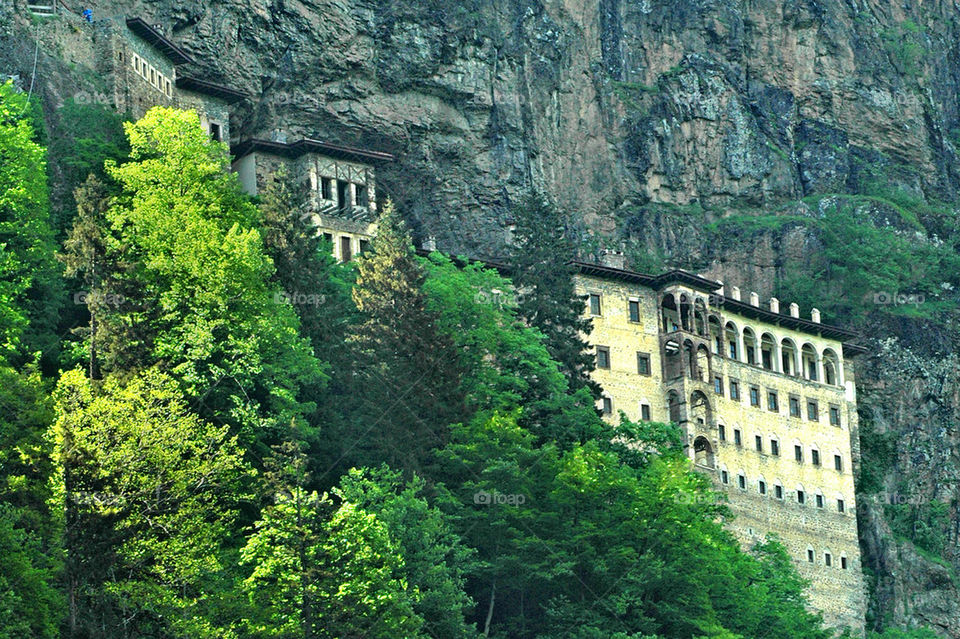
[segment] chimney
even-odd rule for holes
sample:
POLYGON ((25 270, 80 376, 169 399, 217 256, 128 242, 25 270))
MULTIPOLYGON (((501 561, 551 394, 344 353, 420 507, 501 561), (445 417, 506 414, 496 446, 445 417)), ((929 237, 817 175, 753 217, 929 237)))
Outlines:
POLYGON ((431 235, 426 237, 421 243, 421 247, 423 250, 432 252, 437 250, 436 237, 431 235))
POLYGON ((283 143, 285 144, 287 140, 286 132, 281 128, 279 128, 274 130, 271 134, 271 142, 283 143))
POLYGON ((739 287, 735 286, 734 286, 732 287, 731 288, 731 297, 735 300, 740 301, 741 299, 741 291, 739 287))
POLYGON ((604 250, 601 256, 601 262, 603 266, 617 269, 624 270, 626 266, 626 259, 624 254, 622 251, 604 250))
POLYGON ((795 318, 799 318, 799 307, 797 303, 790 303, 789 308, 789 312, 790 316, 795 318))
POLYGON ((758 293, 750 291, 750 303, 751 305, 759 307, 759 297, 758 293))
POLYGON ((811 320, 816 323, 820 323, 821 321, 821 317, 819 309, 813 308, 811 310, 811 320))
POLYGON ((769 301, 769 305, 770 311, 779 314, 780 310, 780 304, 778 299, 772 296, 769 301))

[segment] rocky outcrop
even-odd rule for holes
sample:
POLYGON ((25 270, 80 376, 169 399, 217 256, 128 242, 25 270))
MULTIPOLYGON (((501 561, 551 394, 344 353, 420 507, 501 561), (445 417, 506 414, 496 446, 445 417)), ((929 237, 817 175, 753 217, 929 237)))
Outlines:
MULTIPOLYGON (((817 204, 800 202, 806 196, 894 189, 922 198, 956 201, 960 180, 960 6, 953 0, 895 3, 866 0, 819 1, 653 0, 218 0, 90 1, 94 16, 142 16, 188 50, 198 61, 191 73, 247 91, 252 97, 237 110, 230 127, 238 137, 267 137, 274 129, 392 152, 399 160, 380 171, 378 189, 395 200, 419 236, 433 235, 444 250, 493 257, 501 251, 510 205, 531 188, 545 192, 594 237, 590 245, 626 242, 641 266, 644 259, 691 268, 768 296, 787 273, 807 273, 818 264, 819 240, 804 224, 788 223, 742 237, 719 238, 707 228, 727 216, 774 211, 795 218, 818 216, 817 204)), ((946 468, 956 468, 957 385, 944 354, 957 351, 946 330, 908 321, 869 328, 872 334, 901 336, 896 349, 867 358, 860 380, 864 410, 875 411, 875 432, 895 434, 896 462, 882 471, 885 478, 916 477, 926 497, 950 503, 950 526, 957 527, 956 486, 946 483, 946 468), (915 363, 891 370, 890 357, 915 363)), ((17 75, 43 97, 52 120, 55 106, 68 96, 98 96, 98 77, 88 72, 90 27, 76 15, 31 23, 22 0, 0 5, 0 74, 17 75)), ((861 519, 865 553, 875 574, 876 622, 931 623, 947 636, 959 637, 960 602, 943 579, 943 567, 918 555, 886 526, 881 507, 870 503, 861 519)), ((957 566, 955 532, 945 556, 957 566)))

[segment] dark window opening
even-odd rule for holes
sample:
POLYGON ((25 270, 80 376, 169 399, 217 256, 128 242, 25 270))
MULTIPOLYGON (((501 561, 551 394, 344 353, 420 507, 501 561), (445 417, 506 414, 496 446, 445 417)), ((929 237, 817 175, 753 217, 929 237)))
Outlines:
POLYGON ((651 417, 650 406, 647 404, 641 404, 641 419, 644 421, 650 421, 651 417))
POLYGON ((739 475, 738 478, 738 484, 740 489, 746 489, 746 479, 744 475, 739 475))
POLYGON ((757 408, 760 404, 759 399, 759 389, 756 387, 750 387, 750 405, 757 408))
POLYGON ((722 395, 724 391, 723 390, 723 382, 722 377, 716 376, 714 379, 714 390, 716 394, 722 395))
POLYGON ((832 558, 830 554, 831 553, 825 553, 824 556, 824 561, 826 566, 829 567, 832 565, 832 558))
POLYGON ((831 425, 840 426, 841 421, 840 418, 840 412, 838 407, 830 407, 829 412, 831 425))
POLYGON ((337 201, 340 210, 347 210, 350 206, 349 187, 349 183, 339 180, 337 182, 337 201))
POLYGON ((359 184, 355 186, 356 198, 356 205, 359 206, 364 207, 368 206, 367 186, 363 185, 359 185, 359 184))
POLYGON ((725 426, 721 424, 722 425, 718 425, 718 437, 719 441, 726 441, 725 426))
POLYGON ((843 468, 842 459, 840 455, 836 455, 834 456, 835 466, 835 470, 837 471, 841 471, 842 473, 843 468))
POLYGON ((603 414, 608 415, 612 414, 612 399, 608 397, 602 397, 602 408, 603 414))
POLYGON ((641 353, 637 352, 637 358, 638 374, 645 375, 651 375, 650 355, 646 353, 641 353))
POLYGON ((597 368, 606 369, 610 369, 610 360, 609 347, 601 346, 596 346, 596 362, 597 368))
POLYGON ((779 448, 779 442, 772 439, 770 443, 771 451, 772 456, 779 456, 780 453, 779 448))
POLYGON ((350 236, 344 236, 340 238, 341 246, 341 258, 344 263, 352 259, 351 240, 350 236))
POLYGON ((801 463, 803 462, 803 453, 801 445, 795 445, 795 458, 796 462, 801 463))
POLYGON ((813 421, 818 421, 818 406, 816 401, 808 401, 807 407, 808 409, 808 420, 813 421))
POLYGON ((808 562, 813 563, 815 558, 815 555, 813 550, 809 549, 807 551, 807 556, 808 562))
POLYGON ((781 485, 776 485, 775 488, 775 497, 782 500, 783 498, 783 489, 781 485))
POLYGON ((760 480, 758 484, 758 488, 759 492, 762 496, 766 494, 766 485, 764 481, 760 480))
POLYGON ((841 557, 841 569, 846 570, 847 568, 847 558, 845 557, 841 557))
POLYGON ((818 508, 823 508, 824 506, 824 499, 822 495, 821 494, 817 494, 815 498, 816 506, 818 508))
POLYGON ((728 473, 726 470, 721 470, 721 480, 723 484, 729 484, 729 480, 728 473))
POLYGON ((326 200, 333 200, 333 192, 332 179, 327 177, 321 177, 320 183, 321 189, 321 197, 326 200))
POLYGON ((634 322, 640 322, 640 312, 639 301, 634 300, 630 300, 628 303, 629 321, 634 322))
POLYGON ((820 455, 818 449, 811 449, 811 463, 815 466, 820 466, 820 455))
POLYGON ((601 316, 601 300, 599 294, 589 294, 589 306, 590 314, 594 316, 601 316))
POLYGON ((763 452, 763 449, 762 438, 760 435, 756 435, 755 438, 755 447, 758 453, 759 452, 763 452))
POLYGON ((740 400, 739 387, 739 382, 732 380, 730 382, 730 399, 738 401, 740 400))
POLYGON ((741 432, 739 429, 735 429, 734 432, 734 442, 736 446, 742 446, 742 437, 741 432))
POLYGON ((364 253, 368 251, 370 243, 369 240, 361 239, 359 242, 359 252, 364 253))
POLYGON ((798 490, 797 493, 797 500, 798 504, 804 504, 805 502, 805 494, 803 490, 798 490))
POLYGON ((222 131, 220 123, 210 122, 210 135, 211 139, 218 142, 222 141, 222 131))
POLYGON ((800 407, 799 398, 795 397, 789 397, 789 411, 791 417, 799 418, 801 415, 801 411, 800 407))
POLYGON ((770 391, 768 394, 768 410, 774 412, 778 412, 779 409, 778 404, 778 396, 776 392, 770 391))
POLYGON ((837 506, 838 512, 843 513, 845 512, 845 504, 843 499, 838 499, 837 502, 837 506))

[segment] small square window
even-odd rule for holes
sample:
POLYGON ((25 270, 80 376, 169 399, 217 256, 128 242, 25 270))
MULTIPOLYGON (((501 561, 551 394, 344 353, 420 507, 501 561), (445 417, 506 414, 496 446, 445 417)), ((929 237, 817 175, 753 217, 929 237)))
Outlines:
POLYGON ((813 466, 820 466, 820 455, 818 449, 811 449, 811 462, 813 466))
POLYGON ((637 352, 637 366, 638 374, 645 375, 651 375, 651 365, 649 353, 637 352))
POLYGON ((740 401, 739 382, 731 379, 729 383, 730 389, 730 400, 740 401))
POLYGON ((835 470, 839 472, 842 472, 843 468, 842 457, 839 455, 834 455, 835 470))
POLYGON ((641 404, 641 419, 644 421, 651 421, 651 410, 649 404, 641 404))
POLYGON ((771 439, 770 444, 771 455, 776 456, 780 456, 779 442, 775 439, 771 439))
POLYGON ((726 485, 727 484, 729 484, 729 480, 728 473, 726 470, 721 470, 720 474, 721 478, 721 482, 726 485))
POLYGON ((754 386, 750 388, 750 405, 757 408, 760 404, 759 397, 759 388, 754 386))
POLYGON ((798 504, 804 504, 805 502, 805 494, 803 490, 798 490, 797 493, 797 500, 798 504))
POLYGON ((719 425, 718 426, 718 438, 720 442, 726 441, 725 426, 721 424, 719 425))
POLYGON ((843 513, 845 512, 845 503, 843 499, 838 499, 837 502, 837 508, 838 512, 843 513))
POLYGON ((808 420, 813 421, 818 421, 818 406, 816 401, 811 400, 807 402, 807 414, 808 420))
POLYGON ((774 391, 768 391, 768 410, 774 412, 779 412, 778 399, 778 394, 774 391))
POLYGON ((829 412, 830 424, 836 426, 841 426, 840 413, 839 407, 834 406, 830 406, 829 412))
POLYGON ((739 488, 745 490, 746 488, 746 479, 744 475, 739 475, 738 478, 738 484, 739 488))
POLYGON ((799 463, 803 463, 803 451, 801 445, 795 445, 795 461, 799 463))
POLYGON ((602 369, 610 369, 610 356, 609 347, 603 346, 596 346, 596 367, 602 369))
POLYGON ((636 323, 640 322, 640 305, 638 300, 629 300, 628 305, 629 321, 636 323))
POLYGON ((815 555, 813 550, 808 548, 807 552, 807 556, 808 562, 813 563, 815 559, 815 555))
POLYGON ((714 390, 716 394, 723 395, 723 378, 717 375, 714 379, 714 390))
POLYGON ((755 439, 755 447, 758 453, 759 452, 763 452, 763 441, 761 436, 756 434, 755 439))
POLYGON ((824 500, 823 495, 819 494, 818 493, 815 497, 815 501, 817 509, 818 508, 823 508, 824 506, 824 500))
POLYGON ((761 479, 758 483, 758 488, 759 494, 764 495, 765 495, 767 491, 766 488, 766 483, 762 480, 761 479))
POLYGON ((778 499, 782 500, 784 496, 783 493, 783 487, 780 485, 775 485, 775 495, 776 499, 778 499))
POLYGON ((612 414, 612 399, 608 397, 602 397, 602 410, 603 414, 608 415, 612 414))
POLYGON ((789 412, 791 417, 797 418, 801 417, 800 401, 798 397, 791 396, 789 399, 789 412))
POLYGON ((601 298, 599 294, 589 294, 589 308, 591 316, 601 316, 601 298))
POLYGON ((740 429, 735 429, 734 432, 734 442, 736 446, 742 446, 742 438, 740 429))

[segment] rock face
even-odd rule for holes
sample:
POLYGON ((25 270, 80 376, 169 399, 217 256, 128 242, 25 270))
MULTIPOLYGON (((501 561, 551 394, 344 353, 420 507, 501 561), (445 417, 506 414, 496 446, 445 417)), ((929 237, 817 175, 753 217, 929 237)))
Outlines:
MULTIPOLYGON (((875 0, 755 0, 534 0, 153 0, 146 2, 96 0, 85 4, 98 15, 140 16, 162 29, 198 61, 190 73, 243 90, 253 97, 236 111, 230 128, 236 138, 269 137, 274 130, 387 151, 400 159, 380 171, 378 189, 395 200, 420 238, 431 235, 443 250, 493 257, 502 249, 510 205, 531 188, 545 192, 601 243, 631 242, 639 251, 769 296, 785 271, 804 273, 817 261, 818 240, 801 226, 789 225, 755 235, 750 243, 712 243, 706 227, 724 215, 774 210, 798 216, 818 215, 802 197, 895 189, 917 196, 955 201, 960 189, 960 3, 955 0, 892 3, 875 0)), ((957 466, 957 376, 955 335, 907 322, 870 328, 878 335, 900 335, 901 342, 872 349, 859 376, 862 411, 879 433, 891 433, 895 462, 883 471, 883 487, 900 476, 914 477, 923 498, 948 503, 949 543, 942 553, 957 566, 957 486, 946 481, 957 466)), ((867 500, 861 519, 864 552, 875 575, 872 609, 876 623, 929 623, 950 637, 960 637, 960 600, 947 569, 923 557, 894 535, 879 504, 867 500)), ((17 75, 53 106, 72 94, 98 95, 98 78, 84 71, 86 25, 77 17, 30 23, 23 0, 0 6, 0 74, 17 75)))

